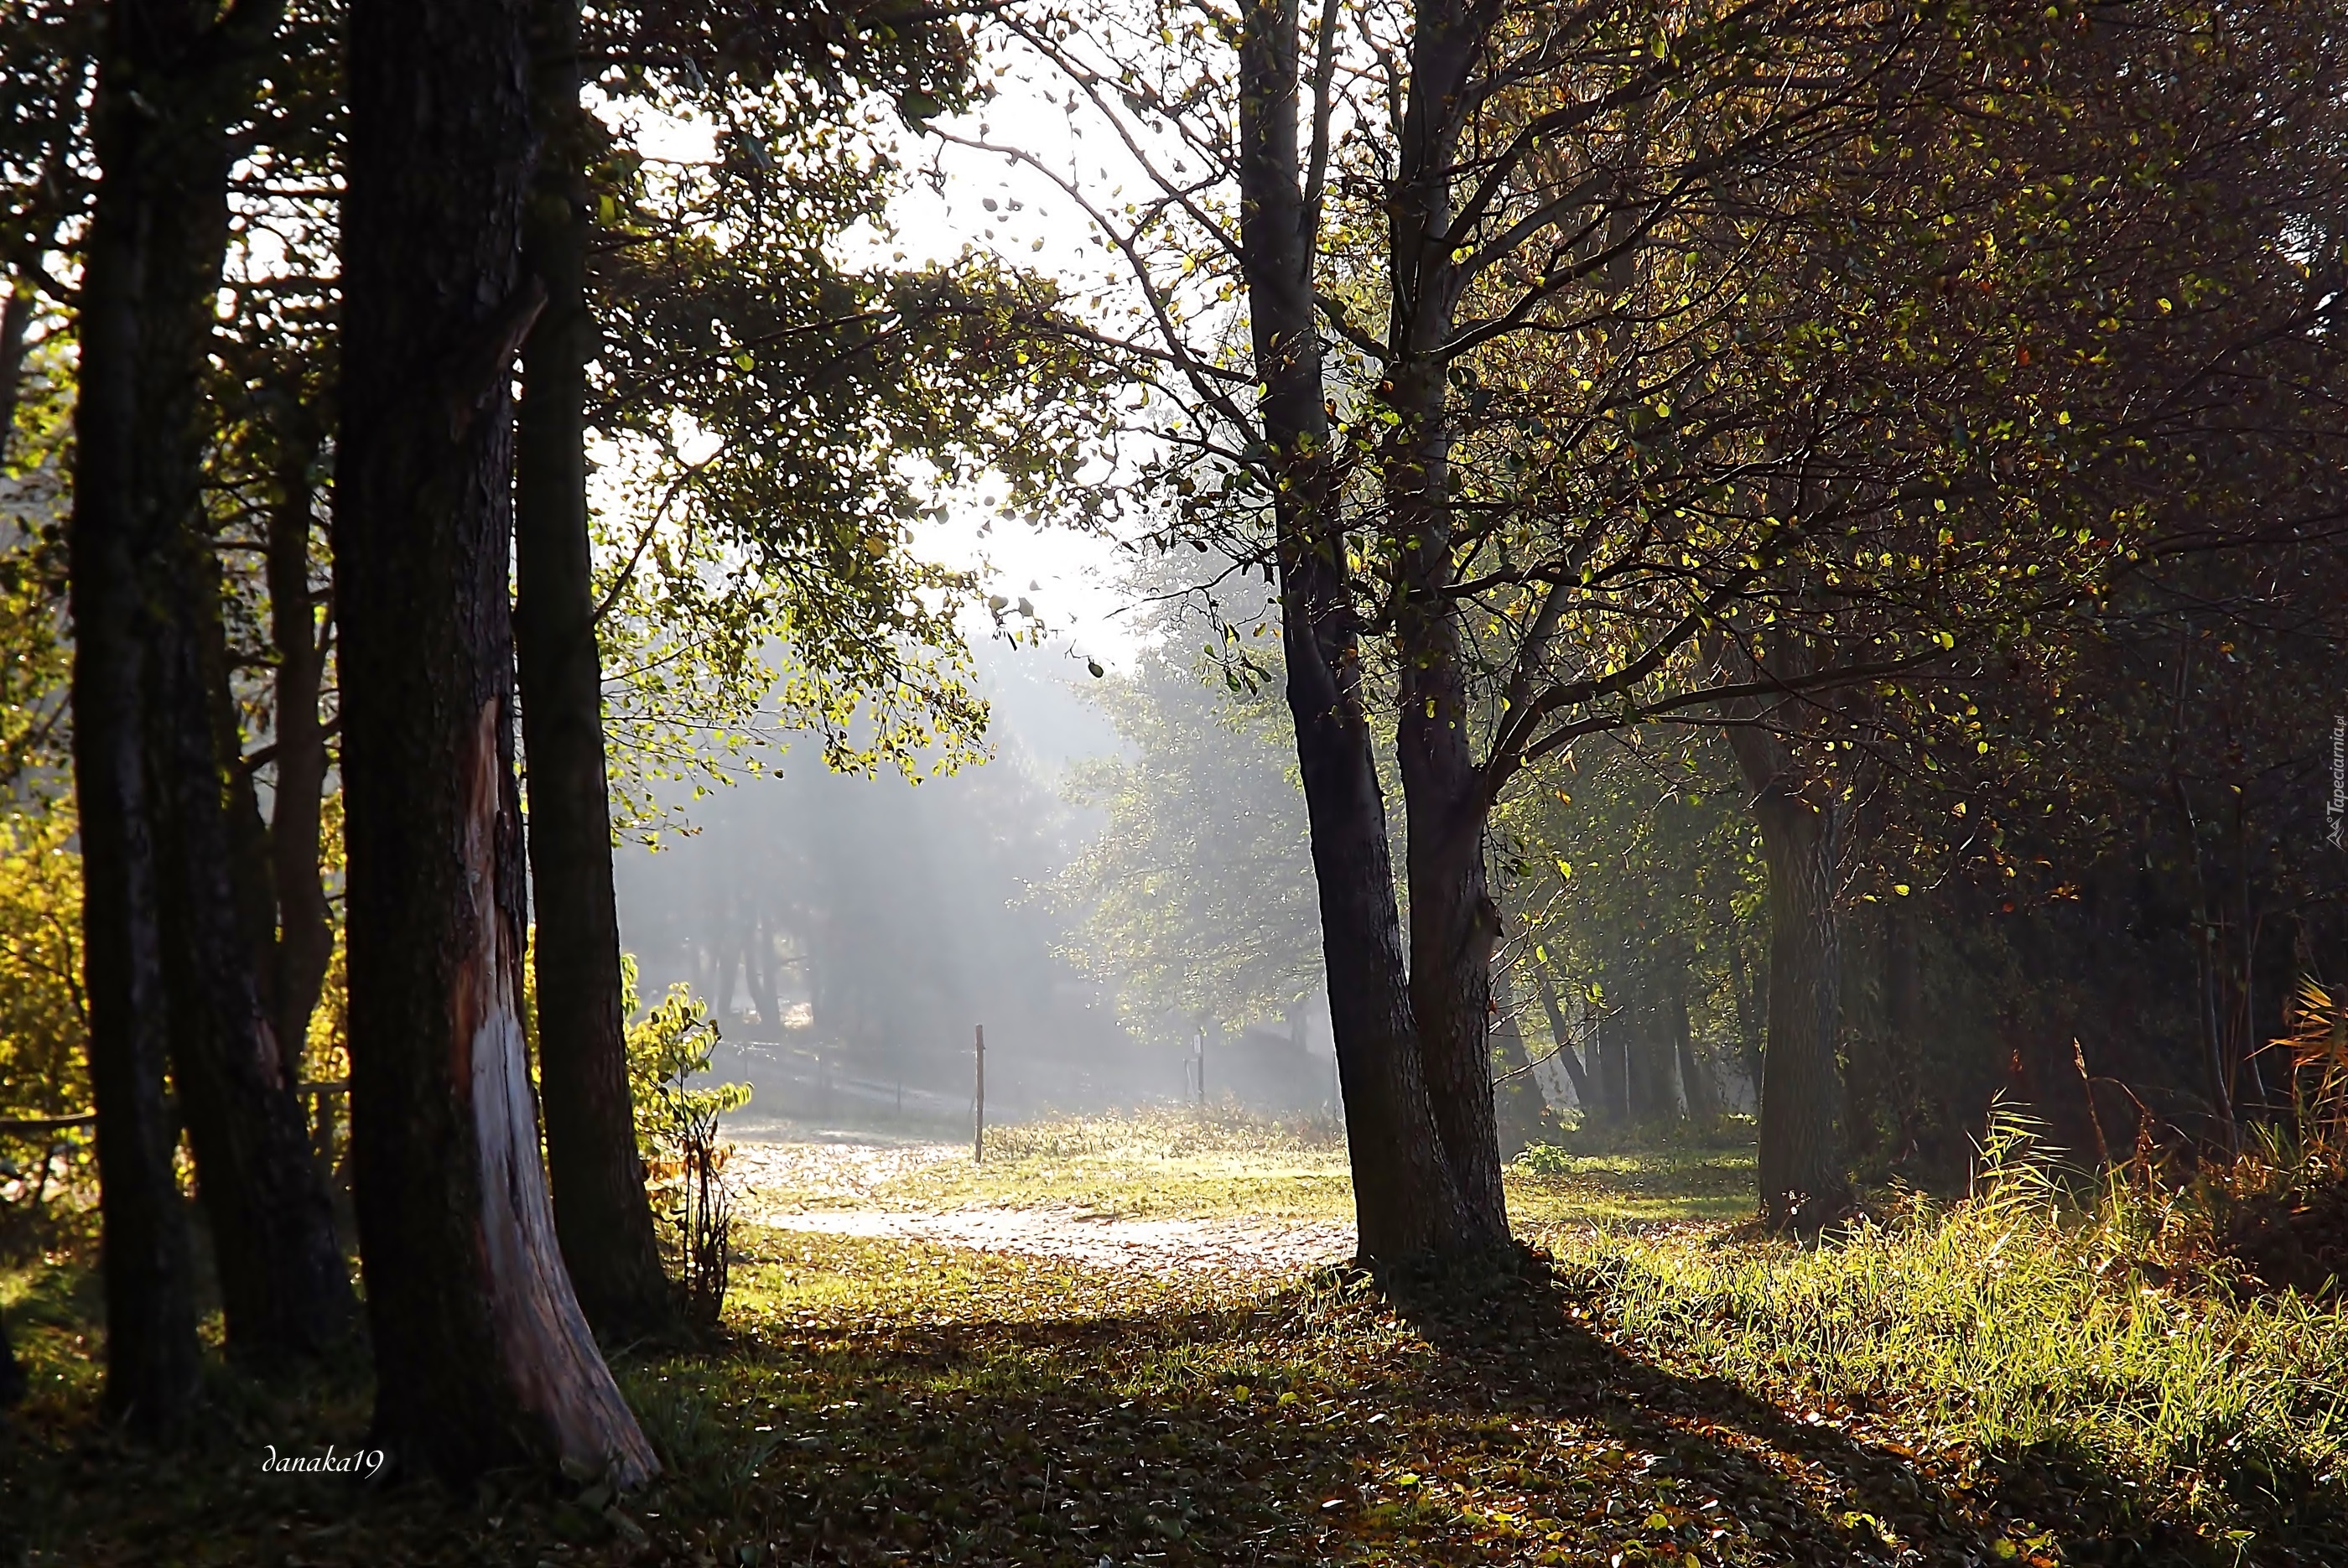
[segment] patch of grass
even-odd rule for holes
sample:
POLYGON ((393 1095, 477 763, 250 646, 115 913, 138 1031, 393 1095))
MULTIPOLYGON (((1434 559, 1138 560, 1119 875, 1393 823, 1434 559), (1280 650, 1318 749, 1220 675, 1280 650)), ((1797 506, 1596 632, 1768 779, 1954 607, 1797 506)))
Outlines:
POLYGON ((1749 1217, 1756 1206, 1755 1155, 1751 1148, 1675 1147, 1580 1155, 1550 1146, 1535 1146, 1511 1163, 1504 1172, 1511 1218, 1520 1233, 1567 1223, 1616 1226, 1702 1220, 1736 1220, 1749 1217))
POLYGON ((1346 1145, 1334 1125, 1309 1120, 1282 1122, 1211 1106, 1209 1109, 1148 1110, 1113 1116, 1056 1118, 987 1130, 984 1163, 956 1161, 929 1165, 876 1187, 860 1202, 917 1207, 1070 1205, 1110 1216, 1348 1219, 1353 1204, 1346 1145))
POLYGON ((2126 1214, 2066 1215, 2046 1189, 1993 1191, 1945 1208, 1919 1201, 1820 1247, 1735 1238, 1715 1230, 1629 1233, 1571 1228, 1550 1236, 1564 1283, 1607 1336, 1670 1368, 1725 1377, 1774 1403, 1912 1451, 1947 1456, 1969 1485, 1985 1473, 2095 1475, 2144 1498, 2147 1514, 2252 1543, 2305 1510, 2335 1513, 2348 1471, 2348 1323, 2338 1305, 2241 1296, 2207 1277, 2157 1284, 2138 1271, 2126 1214))
MULTIPOLYGON (((1353 1199, 1347 1148, 1336 1130, 1323 1123, 1277 1121, 1212 1109, 1142 1112, 1121 1116, 1052 1119, 988 1130, 985 1163, 953 1161, 926 1165, 853 1197, 809 1197, 809 1203, 924 1207, 1066 1205, 1102 1214, 1150 1217, 1351 1220, 1353 1199)), ((1751 1148, 1677 1147, 1581 1155, 1544 1147, 1512 1163, 1505 1172, 1511 1213, 1521 1228, 1571 1222, 1610 1224, 1745 1218, 1755 1207, 1751 1148)))

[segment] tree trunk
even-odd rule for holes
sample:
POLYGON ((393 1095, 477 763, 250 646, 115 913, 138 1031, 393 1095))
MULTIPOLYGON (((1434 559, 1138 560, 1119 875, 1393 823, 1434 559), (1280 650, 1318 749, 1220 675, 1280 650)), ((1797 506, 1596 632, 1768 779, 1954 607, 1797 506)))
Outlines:
POLYGON ((349 867, 346 918, 356 1199, 377 1373, 376 1440, 402 1460, 464 1484, 503 1463, 559 1458, 629 1486, 653 1474, 657 1463, 605 1367, 562 1265, 543 1171, 520 1018, 525 909, 518 794, 511 769, 513 654, 507 584, 512 451, 510 387, 514 359, 544 294, 524 280, 519 248, 532 139, 525 88, 530 64, 521 0, 355 0, 349 15, 350 145, 345 209, 344 407, 335 521, 349 867))
POLYGON ((5 1410, 22 1401, 26 1390, 26 1379, 15 1357, 8 1334, 5 1314, 0 1314, 0 1410, 5 1410))
POLYGON ((1536 963, 1533 971, 1535 988, 1551 1030, 1554 1055, 1565 1067, 1578 1103, 1587 1118, 1596 1113, 1590 1077, 1573 1045, 1571 1027, 1561 1008, 1552 982, 1545 967, 1536 963))
POLYGON ((1251 0, 1242 13, 1239 100, 1241 221, 1255 367, 1265 390, 1258 404, 1274 495, 1288 700, 1294 724, 1318 891, 1334 1041, 1349 1134, 1361 1256, 1385 1265, 1448 1247, 1465 1224, 1465 1213, 1429 1102, 1406 986, 1386 822, 1364 703, 1359 641, 1347 579, 1347 543, 1334 473, 1312 275, 1318 215, 1308 209, 1298 162, 1299 22, 1295 0, 1251 0))
POLYGON ((1709 1069, 1696 1051, 1688 1002, 1690 969, 1686 949, 1675 948, 1666 981, 1664 1001, 1688 1119, 1704 1127, 1717 1120, 1721 1110, 1719 1097, 1709 1069))
POLYGON ((1883 992, 1885 1020, 1885 1053, 1895 1099, 1899 1138, 1891 1158, 1896 1161, 1909 1158, 1914 1149, 1918 1085, 1914 1066, 1919 1057, 1923 1022, 1918 921, 1904 900, 1888 908, 1884 916, 1883 992))
POLYGON ((1501 1159, 1510 1159, 1540 1137, 1547 1108, 1542 1093, 1531 1069, 1506 970, 1498 969, 1491 977, 1491 989, 1497 1011, 1491 1030, 1493 1076, 1499 1080, 1493 1088, 1501 1159))
POLYGON ((15 418, 20 397, 26 337, 32 319, 36 297, 31 285, 0 272, 0 289, 5 289, 5 301, 0 301, 0 467, 5 467, 13 440, 15 418))
POLYGON ((528 836, 534 899, 540 1073, 549 1173, 561 1251, 588 1320, 608 1339, 671 1334, 679 1326, 672 1290, 663 1270, 635 1135, 625 1056, 621 950, 615 903, 587 506, 584 410, 593 329, 585 297, 587 222, 576 0, 536 0, 531 11, 541 158, 525 230, 526 255, 548 298, 524 349, 524 388, 516 430, 515 628, 529 794, 528 836))
POLYGON ((1642 961, 1636 993, 1625 1011, 1625 1074, 1629 1119, 1639 1126, 1660 1126, 1675 1121, 1680 1114, 1679 1076, 1668 1015, 1669 955, 1659 949, 1648 952, 1642 961))
POLYGON ((213 1215, 232 1339, 248 1350, 304 1339, 329 1287, 318 1275, 317 1215, 273 1161, 267 1078, 275 1052, 253 995, 252 966, 229 888, 221 775, 201 668, 201 595, 213 590, 198 564, 204 426, 201 393, 226 233, 227 124, 250 110, 259 49, 275 29, 276 7, 124 0, 113 11, 95 115, 101 183, 84 255, 73 557, 77 787, 82 834, 92 1086, 98 1102, 110 1411, 140 1431, 163 1436, 178 1427, 194 1396, 197 1362, 185 1219, 172 1168, 176 1137, 162 1095, 166 1057, 174 1057, 213 1215))
POLYGON ((1416 8, 1409 84, 1394 180, 1384 203, 1389 240, 1390 316, 1383 398, 1395 418, 1377 459, 1388 537, 1400 581, 1395 617, 1399 671, 1397 750, 1406 804, 1410 921, 1410 995, 1432 1107, 1465 1212, 1453 1248, 1470 1251, 1505 1243, 1509 1231, 1494 1125, 1488 1053, 1490 953, 1500 925, 1489 891, 1482 842, 1492 798, 1471 746, 1467 662, 1451 582, 1455 566, 1448 462, 1453 438, 1446 353, 1464 275, 1456 267, 1451 200, 1463 107, 1488 16, 1448 0, 1423 0, 1416 8))
POLYGON ((1762 1212, 1772 1225, 1813 1229, 1842 1212, 1849 1202, 1838 1114, 1842 1095, 1836 1053, 1840 950, 1832 887, 1836 857, 1834 808, 1817 805, 1798 792, 1783 746, 1761 730, 1739 727, 1729 731, 1740 765, 1755 792, 1768 883, 1770 919, 1767 1029, 1759 1117, 1758 1172, 1762 1212))
POLYGON ((299 1061, 332 958, 334 937, 331 912, 321 874, 322 803, 328 765, 326 737, 319 716, 327 634, 312 599, 309 573, 318 432, 306 428, 293 433, 281 428, 276 500, 269 518, 267 564, 273 638, 279 658, 275 686, 274 786, 269 846, 277 924, 270 991, 278 1036, 291 1060, 299 1061))
POLYGON ((1724 922, 1727 935, 1726 949, 1738 1033, 1737 1048, 1757 1109, 1763 1076, 1761 1003, 1754 994, 1746 960, 1743 932, 1736 927, 1732 914, 1724 922))
MULTIPOLYGON (((160 786, 166 982, 171 1003, 171 1057, 218 1266, 229 1349, 241 1358, 266 1362, 318 1353, 348 1329, 354 1305, 325 1188, 311 1156, 308 1123, 296 1094, 300 1047, 283 1048, 260 983, 272 906, 253 853, 239 854, 236 823, 256 822, 229 685, 217 569, 209 540, 199 536, 192 503, 172 539, 149 560, 171 613, 158 617, 149 743, 160 786)), ((190 502, 201 470, 190 450, 190 502)))

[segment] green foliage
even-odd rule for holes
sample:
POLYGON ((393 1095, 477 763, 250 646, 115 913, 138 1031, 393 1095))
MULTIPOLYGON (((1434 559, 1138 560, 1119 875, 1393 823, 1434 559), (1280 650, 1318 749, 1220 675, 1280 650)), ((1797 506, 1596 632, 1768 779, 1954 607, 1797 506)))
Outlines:
MULTIPOLYGON (((589 407, 598 468, 598 587, 615 790, 623 821, 657 823, 651 789, 662 779, 707 784, 757 770, 788 731, 810 731, 832 768, 863 774, 890 764, 913 779, 979 759, 987 708, 973 690, 957 618, 984 593, 976 575, 938 568, 920 554, 914 531, 959 495, 1013 514, 1078 519, 1093 502, 1077 472, 1102 447, 1114 375, 1088 352, 1052 284, 974 257, 922 267, 839 260, 885 244, 905 179, 886 115, 807 80, 778 81, 736 70, 656 75, 623 68, 605 119, 621 125, 647 111, 726 127, 708 162, 646 159, 601 120, 592 169, 599 231, 591 285, 601 335, 589 407)), ((933 99, 950 49, 932 59, 901 62, 933 99)), ((986 600, 999 625, 1015 631, 1021 619, 1004 600, 986 600)), ((906 49, 935 26, 895 36, 906 49)))
POLYGON ((15 811, 0 816, 0 1117, 50 1117, 82 1113, 88 1109, 85 1044, 88 1021, 81 972, 81 879, 73 812, 65 808, 36 814, 15 811))
POLYGON ((2034 1453, 2094 1468, 2145 1489, 2148 1505, 2253 1540, 2270 1524, 2275 1493, 2337 1484, 2348 1460, 2348 1429, 2336 1393, 2348 1367, 2348 1325, 2336 1304, 2237 1295, 2221 1274, 2170 1273, 2149 1258, 2141 1204, 2123 1193, 2084 1212, 2065 1206, 2043 1149, 2027 1123, 2009 1116, 1994 1124, 1973 1195, 1947 1208, 1912 1199, 1830 1246, 1799 1250, 1676 1235, 1560 1234, 1562 1271, 1612 1336, 1681 1367, 1729 1377, 1789 1408, 1818 1410, 1860 1432, 1890 1434, 1913 1450, 1962 1453, 1967 1475, 2034 1453))
MULTIPOLYGON (((720 1033, 705 1003, 694 995, 691 987, 679 982, 639 1019, 628 1025, 625 1037, 630 1091, 634 1109, 639 1151, 657 1172, 681 1160, 688 1138, 717 1116, 749 1103, 751 1087, 734 1083, 701 1086, 690 1081, 708 1072, 720 1033)), ((625 958, 623 1006, 630 1014, 636 1010, 633 960, 625 958)))

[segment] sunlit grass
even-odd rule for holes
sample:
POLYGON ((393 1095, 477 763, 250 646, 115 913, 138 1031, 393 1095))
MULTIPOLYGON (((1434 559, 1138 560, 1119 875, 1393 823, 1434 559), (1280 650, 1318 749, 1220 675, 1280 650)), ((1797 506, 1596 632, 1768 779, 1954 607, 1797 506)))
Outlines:
POLYGON ((1714 1230, 1627 1233, 1564 1226, 1545 1233, 1565 1281, 1618 1341, 1675 1368, 1725 1377, 1796 1412, 1822 1412, 1921 1451, 1962 1453, 1973 1464, 2028 1456, 2090 1465, 2157 1492, 2185 1516, 2220 1518, 2314 1489, 2337 1489, 2348 1462, 2348 1321, 2338 1305, 2238 1295, 2222 1282, 2200 1277, 2155 1284, 2134 1266, 2125 1215, 2065 1213, 2048 1197, 1994 1193, 1946 1207, 1914 1202, 1890 1219, 1819 1246, 1735 1239, 1714 1230))
MULTIPOLYGON (((1354 1216, 1349 1150, 1338 1130, 1325 1122, 1275 1120, 1213 1108, 1048 1119, 989 1130, 985 1161, 950 1161, 926 1165, 851 1199, 810 1197, 810 1204, 850 1202, 924 1207, 1063 1205, 1118 1216, 1348 1220, 1354 1216)), ((1511 1216, 1521 1226, 1568 1222, 1617 1224, 1746 1217, 1754 1209, 1751 1150, 1668 1149, 1584 1155, 1544 1149, 1505 1171, 1511 1216)))

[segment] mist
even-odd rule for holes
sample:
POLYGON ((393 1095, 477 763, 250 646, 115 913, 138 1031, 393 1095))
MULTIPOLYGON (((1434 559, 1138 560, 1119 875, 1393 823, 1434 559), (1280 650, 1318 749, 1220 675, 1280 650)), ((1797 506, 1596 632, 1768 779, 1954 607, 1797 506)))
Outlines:
MULTIPOLYGON (((737 1137, 841 1128, 963 1137, 973 1122, 975 1038, 983 1028, 988 1119, 1198 1100, 1205 1098, 1271 1111, 1324 1111, 1335 1092, 1324 1006, 1254 1029, 1211 1006, 1137 1011, 1134 979, 1098 961, 1090 903, 1068 880, 1108 820, 1071 779, 1134 759, 1094 679, 1066 648, 980 642, 973 652, 991 712, 985 763, 911 782, 891 768, 867 778, 830 771, 814 737, 795 741, 770 772, 672 806, 689 830, 621 849, 616 868, 623 944, 637 963, 640 1006, 683 985, 706 1004, 721 1032, 715 1073, 753 1086, 751 1104, 727 1119, 737 1137)), ((1233 866, 1238 881, 1303 872, 1301 850, 1290 867, 1233 866)))

